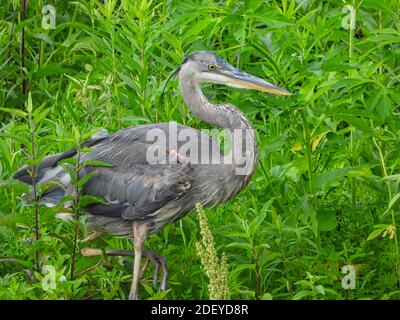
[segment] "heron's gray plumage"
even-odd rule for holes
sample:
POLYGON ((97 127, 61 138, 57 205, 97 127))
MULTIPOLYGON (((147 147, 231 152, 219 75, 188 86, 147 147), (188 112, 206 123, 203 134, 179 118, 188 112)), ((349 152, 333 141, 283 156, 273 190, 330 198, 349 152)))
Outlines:
MULTIPOLYGON (((244 165, 236 161, 225 161, 228 157, 219 151, 219 143, 211 137, 193 128, 174 123, 164 123, 145 125, 123 129, 109 135, 102 134, 84 143, 83 147, 90 147, 90 151, 81 153, 80 158, 81 164, 88 164, 87 160, 103 161, 109 165, 104 167, 85 165, 80 171, 80 178, 96 170, 96 172, 83 187, 83 193, 103 198, 104 203, 97 203, 89 205, 84 209, 88 215, 87 224, 96 229, 118 235, 133 236, 135 241, 135 258, 133 283, 130 297, 137 298, 137 289, 143 243, 148 233, 154 232, 166 225, 179 219, 192 210, 197 202, 205 206, 213 206, 226 201, 239 192, 248 182, 255 169, 257 161, 257 148, 256 139, 250 123, 242 112, 231 104, 212 104, 204 95, 200 86, 204 82, 224 84, 240 88, 247 88, 285 95, 290 93, 265 81, 235 69, 221 58, 210 52, 201 51, 195 53, 184 59, 178 71, 180 89, 185 103, 194 114, 205 122, 229 130, 233 143, 241 145, 240 153, 247 162, 245 174, 238 174, 237 170, 244 165), (167 159, 172 161, 149 163, 149 156, 157 145, 158 155, 168 155, 167 159), (148 139, 155 131, 163 133, 169 143, 164 146, 160 139, 148 139), (187 140, 181 139, 168 141, 175 135, 192 138, 187 140), (234 129, 242 133, 240 141, 235 140, 234 129), (204 149, 211 157, 202 158, 204 149), (187 152, 180 155, 180 149, 185 146, 187 152), (193 150, 201 151, 194 155, 193 150)), ((55 179, 61 184, 50 187, 42 196, 42 201, 49 204, 57 203, 63 195, 73 195, 74 188, 68 174, 58 163, 67 157, 76 157, 76 150, 69 150, 63 153, 46 157, 36 170, 36 181, 39 185, 55 179)), ((25 182, 32 183, 29 167, 25 166, 16 172, 13 177, 25 182)))
MULTIPOLYGON (((94 140, 85 144, 90 146, 91 152, 81 153, 81 162, 92 160, 106 162, 111 167, 84 167, 79 174, 81 178, 95 169, 96 173, 84 186, 83 193, 102 197, 108 204, 92 204, 85 209, 88 214, 88 225, 118 235, 131 235, 131 220, 146 220, 151 227, 151 231, 156 231, 167 223, 176 220, 192 209, 198 201, 204 205, 214 205, 226 200, 241 189, 242 185, 238 185, 239 180, 245 183, 248 177, 235 176, 233 171, 236 166, 227 164, 203 164, 180 163, 149 165, 146 159, 148 148, 155 143, 149 142, 146 137, 148 132, 155 129, 163 130, 168 138, 170 128, 176 126, 178 135, 183 130, 189 130, 197 135, 197 146, 191 146, 190 150, 200 147, 200 143, 207 139, 210 151, 219 149, 217 141, 195 129, 174 123, 161 123, 139 126, 121 130, 111 135, 94 140)), ((40 184, 55 179, 65 183, 63 190, 54 186, 51 191, 44 194, 43 202, 56 203, 66 194, 66 190, 74 191, 68 173, 51 158, 43 160, 52 164, 36 183, 40 184)), ((74 156, 74 150, 70 150, 62 154, 57 155, 57 161, 74 156)), ((185 141, 177 141, 177 150, 181 148, 185 141)))

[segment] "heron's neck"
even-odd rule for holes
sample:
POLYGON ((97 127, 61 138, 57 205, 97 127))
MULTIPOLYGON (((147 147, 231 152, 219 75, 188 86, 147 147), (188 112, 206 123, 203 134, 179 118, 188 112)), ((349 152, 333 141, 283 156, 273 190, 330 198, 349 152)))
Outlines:
MULTIPOLYGON (((179 81, 183 99, 193 114, 205 122, 223 128, 229 129, 229 133, 231 136, 231 140, 236 146, 240 144, 241 156, 246 159, 246 166, 248 169, 246 175, 250 175, 255 169, 257 161, 257 145, 253 127, 249 121, 242 112, 233 105, 225 104, 214 104, 207 99, 203 93, 198 83, 189 78, 181 77, 179 81)), ((234 159, 233 164, 234 168, 237 164, 234 159)))
POLYGON ((203 93, 199 84, 194 82, 189 79, 180 79, 180 86, 183 98, 186 104, 194 115, 198 117, 205 122, 222 128, 232 129, 252 128, 251 124, 241 111, 232 105, 218 104, 214 104, 207 99, 203 93))

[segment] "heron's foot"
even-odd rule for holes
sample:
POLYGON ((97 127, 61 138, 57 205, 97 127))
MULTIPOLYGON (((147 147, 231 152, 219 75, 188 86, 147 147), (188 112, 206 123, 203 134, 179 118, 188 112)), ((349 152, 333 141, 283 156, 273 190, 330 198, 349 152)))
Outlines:
POLYGON ((130 293, 128 297, 128 300, 140 300, 138 294, 134 294, 130 293))
POLYGON ((167 269, 166 258, 153 251, 143 250, 143 254, 146 258, 146 259, 142 268, 140 276, 141 280, 144 274, 144 273, 149 265, 150 262, 152 262, 154 266, 153 285, 154 288, 157 288, 158 280, 158 274, 161 273, 160 282, 160 290, 165 292, 168 272, 167 269))

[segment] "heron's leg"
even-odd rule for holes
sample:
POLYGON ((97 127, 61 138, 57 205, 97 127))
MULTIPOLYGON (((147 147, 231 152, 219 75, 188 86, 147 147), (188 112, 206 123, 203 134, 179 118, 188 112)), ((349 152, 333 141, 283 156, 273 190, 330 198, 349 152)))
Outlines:
POLYGON ((141 273, 140 266, 144 243, 147 237, 148 231, 147 225, 139 222, 133 222, 132 227, 133 231, 134 245, 134 260, 133 275, 132 284, 129 296, 129 300, 138 300, 139 298, 138 294, 139 284, 141 273))

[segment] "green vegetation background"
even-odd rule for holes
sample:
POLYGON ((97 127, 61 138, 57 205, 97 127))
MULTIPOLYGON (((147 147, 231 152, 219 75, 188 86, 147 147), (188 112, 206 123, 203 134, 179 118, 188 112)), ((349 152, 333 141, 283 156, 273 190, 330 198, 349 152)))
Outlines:
MULTIPOLYGON (((209 128, 191 114, 183 104, 175 81, 169 82, 162 105, 160 98, 165 81, 186 55, 197 50, 211 50, 243 70, 266 79, 293 92, 294 96, 281 98, 257 92, 215 86, 206 88, 207 95, 214 101, 233 103, 246 113, 257 130, 260 157, 258 167, 247 189, 224 205, 206 211, 219 253, 225 252, 229 268, 229 287, 232 299, 396 299, 400 297, 400 255, 398 245, 400 158, 400 93, 400 6, 398 1, 356 1, 356 30, 343 28, 348 13, 345 1, 259 1, 129 1, 125 0, 29 1, 25 15, 22 5, 25 1, 4 0, 0 8, 0 299, 126 299, 129 290, 131 274, 131 259, 101 257, 89 259, 76 255, 76 280, 69 279, 73 225, 55 218, 54 209, 39 208, 41 240, 33 242, 34 208, 22 205, 21 196, 27 187, 9 180, 11 174, 34 154, 36 159, 67 149, 99 128, 105 128, 111 132, 133 125, 173 120, 196 128, 209 128), (56 8, 56 27, 48 31, 42 28, 42 6, 50 4, 56 8), (342 268, 350 264, 356 269, 356 290, 342 289, 342 268), (34 272, 35 250, 40 252, 40 272, 34 272), (46 265, 54 267, 54 278, 51 271, 41 269, 46 265), (51 289, 51 278, 56 279, 56 287, 51 289), (28 92, 32 95, 32 105, 28 104, 28 92)), ((208 299, 207 281, 194 245, 200 238, 197 216, 192 214, 179 222, 166 228, 147 242, 147 246, 167 256, 169 268, 168 292, 161 293, 151 287, 152 271, 147 272, 141 288, 143 298, 208 299)), ((114 249, 131 248, 130 240, 105 237, 93 245, 114 249)), ((88 234, 82 225, 79 230, 79 240, 88 234)), ((85 245, 78 241, 78 249, 85 245)))

